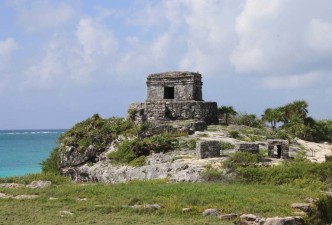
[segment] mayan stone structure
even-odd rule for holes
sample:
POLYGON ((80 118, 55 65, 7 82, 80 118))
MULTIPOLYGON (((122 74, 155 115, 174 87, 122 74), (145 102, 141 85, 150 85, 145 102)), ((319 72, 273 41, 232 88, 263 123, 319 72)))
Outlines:
POLYGON ((250 143, 241 143, 237 146, 236 150, 242 152, 246 152, 254 154, 258 154, 259 152, 259 146, 258 144, 250 143))
POLYGON ((283 158, 285 159, 289 158, 289 143, 287 140, 277 139, 271 139, 267 140, 268 144, 268 156, 273 157, 279 158, 283 158))
POLYGON ((202 98, 202 76, 198 73, 182 71, 178 72, 169 72, 152 74, 147 77, 147 100, 143 103, 132 103, 129 107, 129 115, 135 122, 148 121, 161 121, 184 120, 189 120, 204 121, 207 125, 218 123, 217 112, 217 102, 204 102, 202 98))
POLYGON ((221 156, 220 152, 221 148, 220 143, 219 141, 207 140, 201 140, 196 143, 196 155, 198 159, 211 158, 219 157, 221 156))

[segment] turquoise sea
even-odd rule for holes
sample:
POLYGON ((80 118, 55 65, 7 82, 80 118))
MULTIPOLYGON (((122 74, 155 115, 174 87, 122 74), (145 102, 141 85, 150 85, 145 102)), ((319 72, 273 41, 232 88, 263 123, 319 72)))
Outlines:
POLYGON ((41 170, 40 163, 48 157, 53 148, 57 146, 57 139, 61 133, 62 133, 66 130, 54 130, 0 130, 0 177, 15 176, 19 176, 24 175, 30 173, 39 173, 41 170))

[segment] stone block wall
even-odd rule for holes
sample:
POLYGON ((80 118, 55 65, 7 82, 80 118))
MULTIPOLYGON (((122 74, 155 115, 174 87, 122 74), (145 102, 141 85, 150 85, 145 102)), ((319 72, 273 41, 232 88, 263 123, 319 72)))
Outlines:
POLYGON ((268 156, 273 157, 282 158, 286 159, 289 158, 289 143, 287 140, 277 139, 269 139, 268 141, 267 139, 268 145, 268 156), (277 154, 275 154, 275 147, 277 151, 277 154))
POLYGON ((237 151, 246 152, 256 154, 260 153, 259 152, 259 146, 258 144, 250 143, 240 143, 237 147, 237 151))
POLYGON ((174 95, 172 99, 175 101, 202 101, 202 87, 201 74, 192 72, 184 71, 173 71, 175 72, 170 72, 153 74, 149 75, 146 82, 147 86, 147 101, 157 101, 165 99, 165 89, 169 88, 173 89, 174 95))
POLYGON ((219 141, 205 140, 201 140, 196 143, 196 155, 198 159, 211 158, 220 157, 220 152, 221 148, 220 143, 219 141))
POLYGON ((197 120, 206 122, 207 125, 212 124, 218 123, 217 110, 217 102, 189 101, 153 101, 148 101, 144 103, 132 103, 128 108, 135 111, 135 121, 152 121, 157 120, 161 121, 184 120, 197 120))

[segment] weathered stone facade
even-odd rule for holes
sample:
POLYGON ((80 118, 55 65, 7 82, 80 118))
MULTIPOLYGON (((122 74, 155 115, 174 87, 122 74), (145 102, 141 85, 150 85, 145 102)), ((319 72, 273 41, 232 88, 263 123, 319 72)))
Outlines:
POLYGON ((241 143, 236 147, 237 151, 246 152, 254 154, 258 154, 259 152, 259 146, 258 144, 250 143, 241 143))
POLYGON ((201 140, 203 141, 198 141, 196 144, 196 155, 198 159, 211 158, 219 157, 221 156, 220 153, 221 148, 220 143, 219 141, 207 140, 201 140))
POLYGON ((275 139, 269 139, 268 141, 267 139, 268 145, 268 156, 273 157, 282 158, 286 159, 289 158, 289 143, 287 140, 275 139), (276 155, 275 153, 276 151, 276 155))
POLYGON ((167 73, 150 74, 147 79, 147 100, 143 103, 132 103, 129 107, 130 117, 137 122, 144 121, 161 121, 184 120, 191 120, 204 121, 207 125, 218 123, 217 112, 217 102, 204 102, 202 99, 202 87, 201 74, 192 72, 165 72, 167 73))

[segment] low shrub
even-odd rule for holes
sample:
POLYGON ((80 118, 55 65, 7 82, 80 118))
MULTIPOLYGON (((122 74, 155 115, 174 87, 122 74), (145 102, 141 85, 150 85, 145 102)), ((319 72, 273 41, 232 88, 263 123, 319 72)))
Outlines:
POLYGON ((223 162, 223 167, 231 171, 235 171, 237 168, 242 167, 256 166, 260 161, 261 163, 263 158, 261 154, 255 154, 244 152, 237 152, 233 154, 227 159, 223 162))
POLYGON ((240 136, 238 131, 234 130, 230 130, 229 133, 229 135, 233 138, 238 138, 240 136))
POLYGON ((247 183, 254 183, 269 184, 280 185, 289 184, 304 188, 322 189, 327 188, 330 184, 332 180, 332 162, 317 163, 313 163, 308 161, 301 161, 293 160, 277 166, 265 167, 261 166, 257 167, 253 166, 243 167, 236 167, 237 176, 238 180, 247 183))
POLYGON ((316 205, 316 208, 310 212, 309 213, 308 217, 309 224, 331 224, 332 222, 332 197, 330 196, 324 196, 322 197, 321 197, 315 205, 316 205))
POLYGON ((137 164, 138 162, 142 162, 142 158, 138 160, 139 157, 144 156, 148 156, 151 152, 158 153, 162 152, 164 153, 176 149, 178 146, 178 140, 174 137, 173 137, 168 134, 161 134, 157 135, 147 138, 138 138, 131 140, 125 140, 117 146, 117 151, 111 152, 108 156, 109 160, 110 158, 114 164, 127 164, 132 163, 137 164), (135 160, 137 162, 131 162, 135 160))
POLYGON ((97 113, 91 117, 83 121, 76 124, 62 135, 58 138, 65 148, 65 146, 72 146, 82 151, 86 149, 89 145, 93 145, 97 151, 103 151, 109 143, 115 139, 119 135, 133 128, 132 122, 123 118, 115 118, 105 119, 101 118, 97 113))
POLYGON ((54 148, 51 152, 50 156, 46 159, 44 160, 40 163, 41 167, 43 173, 50 173, 57 174, 61 173, 59 171, 60 158, 59 153, 59 148, 54 148))
POLYGON ((188 141, 188 147, 190 150, 194 150, 196 147, 196 139, 192 139, 188 141))
POLYGON ((236 146, 232 144, 227 142, 220 142, 221 150, 225 150, 234 149, 235 147, 236 146))

